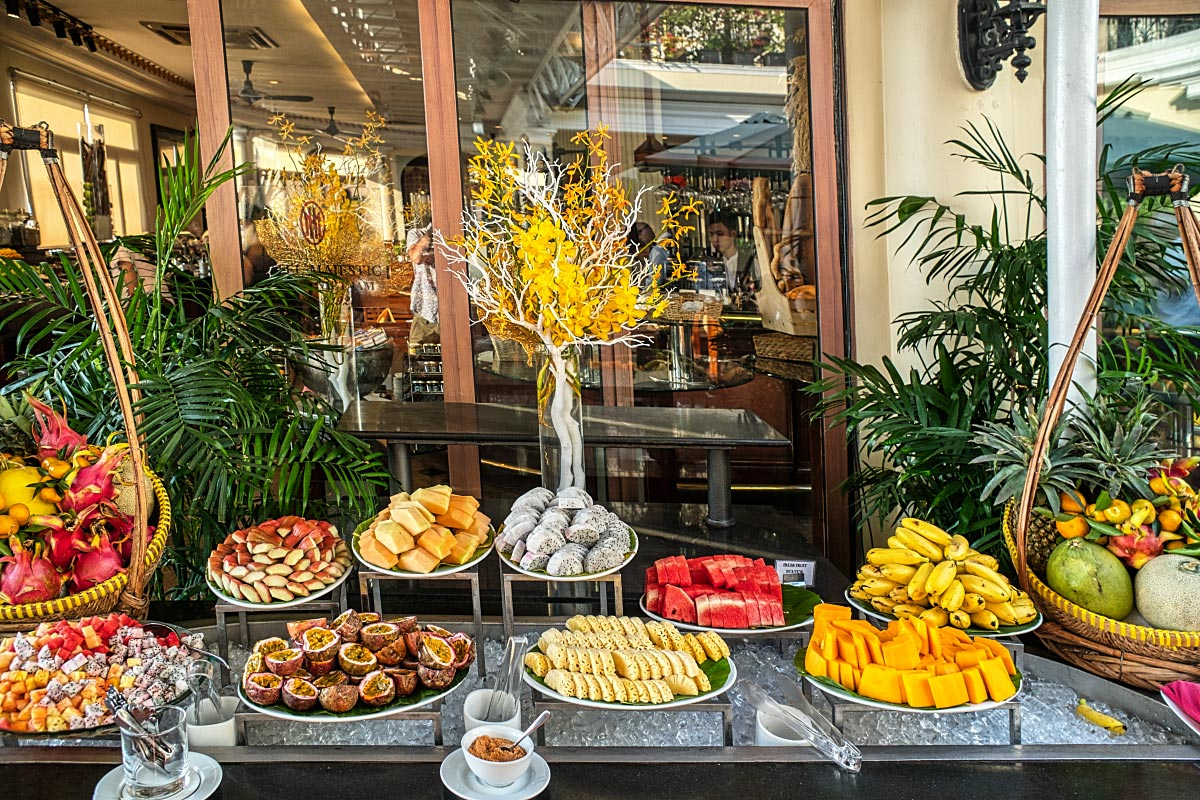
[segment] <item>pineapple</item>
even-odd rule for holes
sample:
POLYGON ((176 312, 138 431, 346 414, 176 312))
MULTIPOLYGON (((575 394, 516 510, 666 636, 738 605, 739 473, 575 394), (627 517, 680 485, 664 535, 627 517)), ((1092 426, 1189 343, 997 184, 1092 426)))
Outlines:
POLYGON ((6 397, 0 395, 0 454, 7 454, 8 456, 25 457, 34 455, 37 451, 37 447, 31 435, 32 423, 26 415, 6 397))

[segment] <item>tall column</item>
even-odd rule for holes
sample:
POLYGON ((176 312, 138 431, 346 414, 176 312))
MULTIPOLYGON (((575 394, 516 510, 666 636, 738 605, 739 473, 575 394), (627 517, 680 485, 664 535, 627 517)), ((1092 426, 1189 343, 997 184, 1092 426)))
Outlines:
MULTIPOLYGON (((1085 301, 1096 274, 1097 78, 1099 0, 1056 0, 1048 4, 1046 74, 1047 220, 1048 242, 1047 296, 1050 367, 1049 381, 1059 372, 1066 348, 1083 313, 1085 301)), ((1096 343, 1092 336, 1086 344, 1074 373, 1074 382, 1088 392, 1094 391, 1096 343)), ((1078 400, 1078 392, 1073 386, 1069 401, 1078 400)))

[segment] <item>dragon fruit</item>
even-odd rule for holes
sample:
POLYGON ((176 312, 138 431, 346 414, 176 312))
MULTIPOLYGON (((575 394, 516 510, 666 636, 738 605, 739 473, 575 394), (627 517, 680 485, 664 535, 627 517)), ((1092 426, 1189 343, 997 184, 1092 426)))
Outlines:
POLYGON ((0 559, 0 563, 5 564, 0 580, 0 601, 12 604, 32 603, 52 600, 58 598, 61 588, 61 579, 50 560, 23 548, 18 543, 14 548, 13 555, 0 559))
POLYGON ((95 464, 79 469, 69 488, 63 494, 63 499, 59 503, 59 508, 80 513, 93 506, 102 503, 112 504, 114 497, 114 473, 119 467, 123 459, 128 453, 127 449, 109 445, 102 452, 100 457, 95 464))
POLYGON ((89 546, 87 534, 76 527, 68 529, 66 523, 61 515, 32 515, 29 520, 29 525, 42 528, 39 532, 46 544, 46 554, 53 566, 60 572, 68 572, 78 554, 89 546))
POLYGON ((97 534, 93 539, 89 549, 78 556, 69 582, 73 593, 84 591, 125 571, 120 554, 115 550, 109 537, 104 534, 97 534))
POLYGON ((1165 543, 1149 524, 1143 524, 1135 532, 1109 538, 1107 549, 1113 553, 1129 566, 1138 570, 1153 558, 1162 553, 1165 543))
POLYGON ((26 393, 26 399, 34 413, 34 438, 38 445, 38 457, 42 459, 49 458, 60 458, 68 460, 78 451, 87 446, 87 438, 71 429, 65 418, 53 409, 30 394, 26 393))

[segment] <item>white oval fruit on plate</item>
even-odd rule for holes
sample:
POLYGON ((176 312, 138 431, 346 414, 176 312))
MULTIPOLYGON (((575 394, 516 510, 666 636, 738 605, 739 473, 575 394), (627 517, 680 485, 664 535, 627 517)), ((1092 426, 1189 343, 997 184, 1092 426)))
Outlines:
POLYGON ((313 592, 307 596, 299 597, 290 601, 280 601, 274 600, 269 603, 253 603, 241 598, 233 598, 222 589, 213 584, 210 577, 206 575, 206 582, 210 590, 223 602, 235 606, 248 609, 285 609, 300 606, 325 596, 339 587, 348 579, 351 573, 351 565, 347 564, 344 573, 323 589, 313 592))
MULTIPOLYGON (((553 576, 542 570, 530 570, 522 567, 508 556, 497 549, 497 553, 504 565, 519 573, 550 582, 577 582, 595 580, 620 571, 631 562, 636 555, 640 545, 639 539, 636 532, 632 527, 626 526, 630 533, 630 549, 621 563, 605 570, 595 572, 569 576, 553 576)), ((503 526, 497 534, 503 534, 503 526)))
POLYGON ((461 565, 453 565, 441 564, 429 573, 421 573, 404 570, 397 567, 393 568, 384 568, 367 561, 361 554, 359 547, 359 538, 371 521, 367 521, 361 524, 352 535, 350 548, 356 560, 366 571, 393 574, 416 580, 427 578, 434 578, 465 571, 477 565, 487 557, 495 546, 496 532, 494 528, 489 527, 488 536, 486 541, 467 562, 461 565))

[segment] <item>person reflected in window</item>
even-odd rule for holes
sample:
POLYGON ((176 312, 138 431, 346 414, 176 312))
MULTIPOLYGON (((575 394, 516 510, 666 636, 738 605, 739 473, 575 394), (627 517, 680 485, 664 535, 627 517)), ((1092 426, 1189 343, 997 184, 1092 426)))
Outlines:
POLYGON ((634 223, 630 230, 629 237, 629 248, 637 256, 644 259, 653 268, 657 270, 657 281, 660 286, 664 285, 670 278, 668 266, 670 262, 670 255, 666 248, 656 241, 656 235, 652 226, 645 222, 639 221, 634 223))
POLYGON ((725 212, 717 212, 708 217, 708 230, 711 248, 715 255, 724 262, 726 280, 726 284, 730 291, 751 294, 758 291, 761 285, 760 273, 753 252, 739 250, 739 232, 736 217, 725 212))
POLYGON ((413 281, 411 293, 411 307, 413 319, 408 340, 413 344, 440 342, 438 323, 438 303, 436 285, 435 253, 433 244, 431 228, 427 227, 410 231, 407 238, 408 243, 407 254, 413 268, 413 281))

